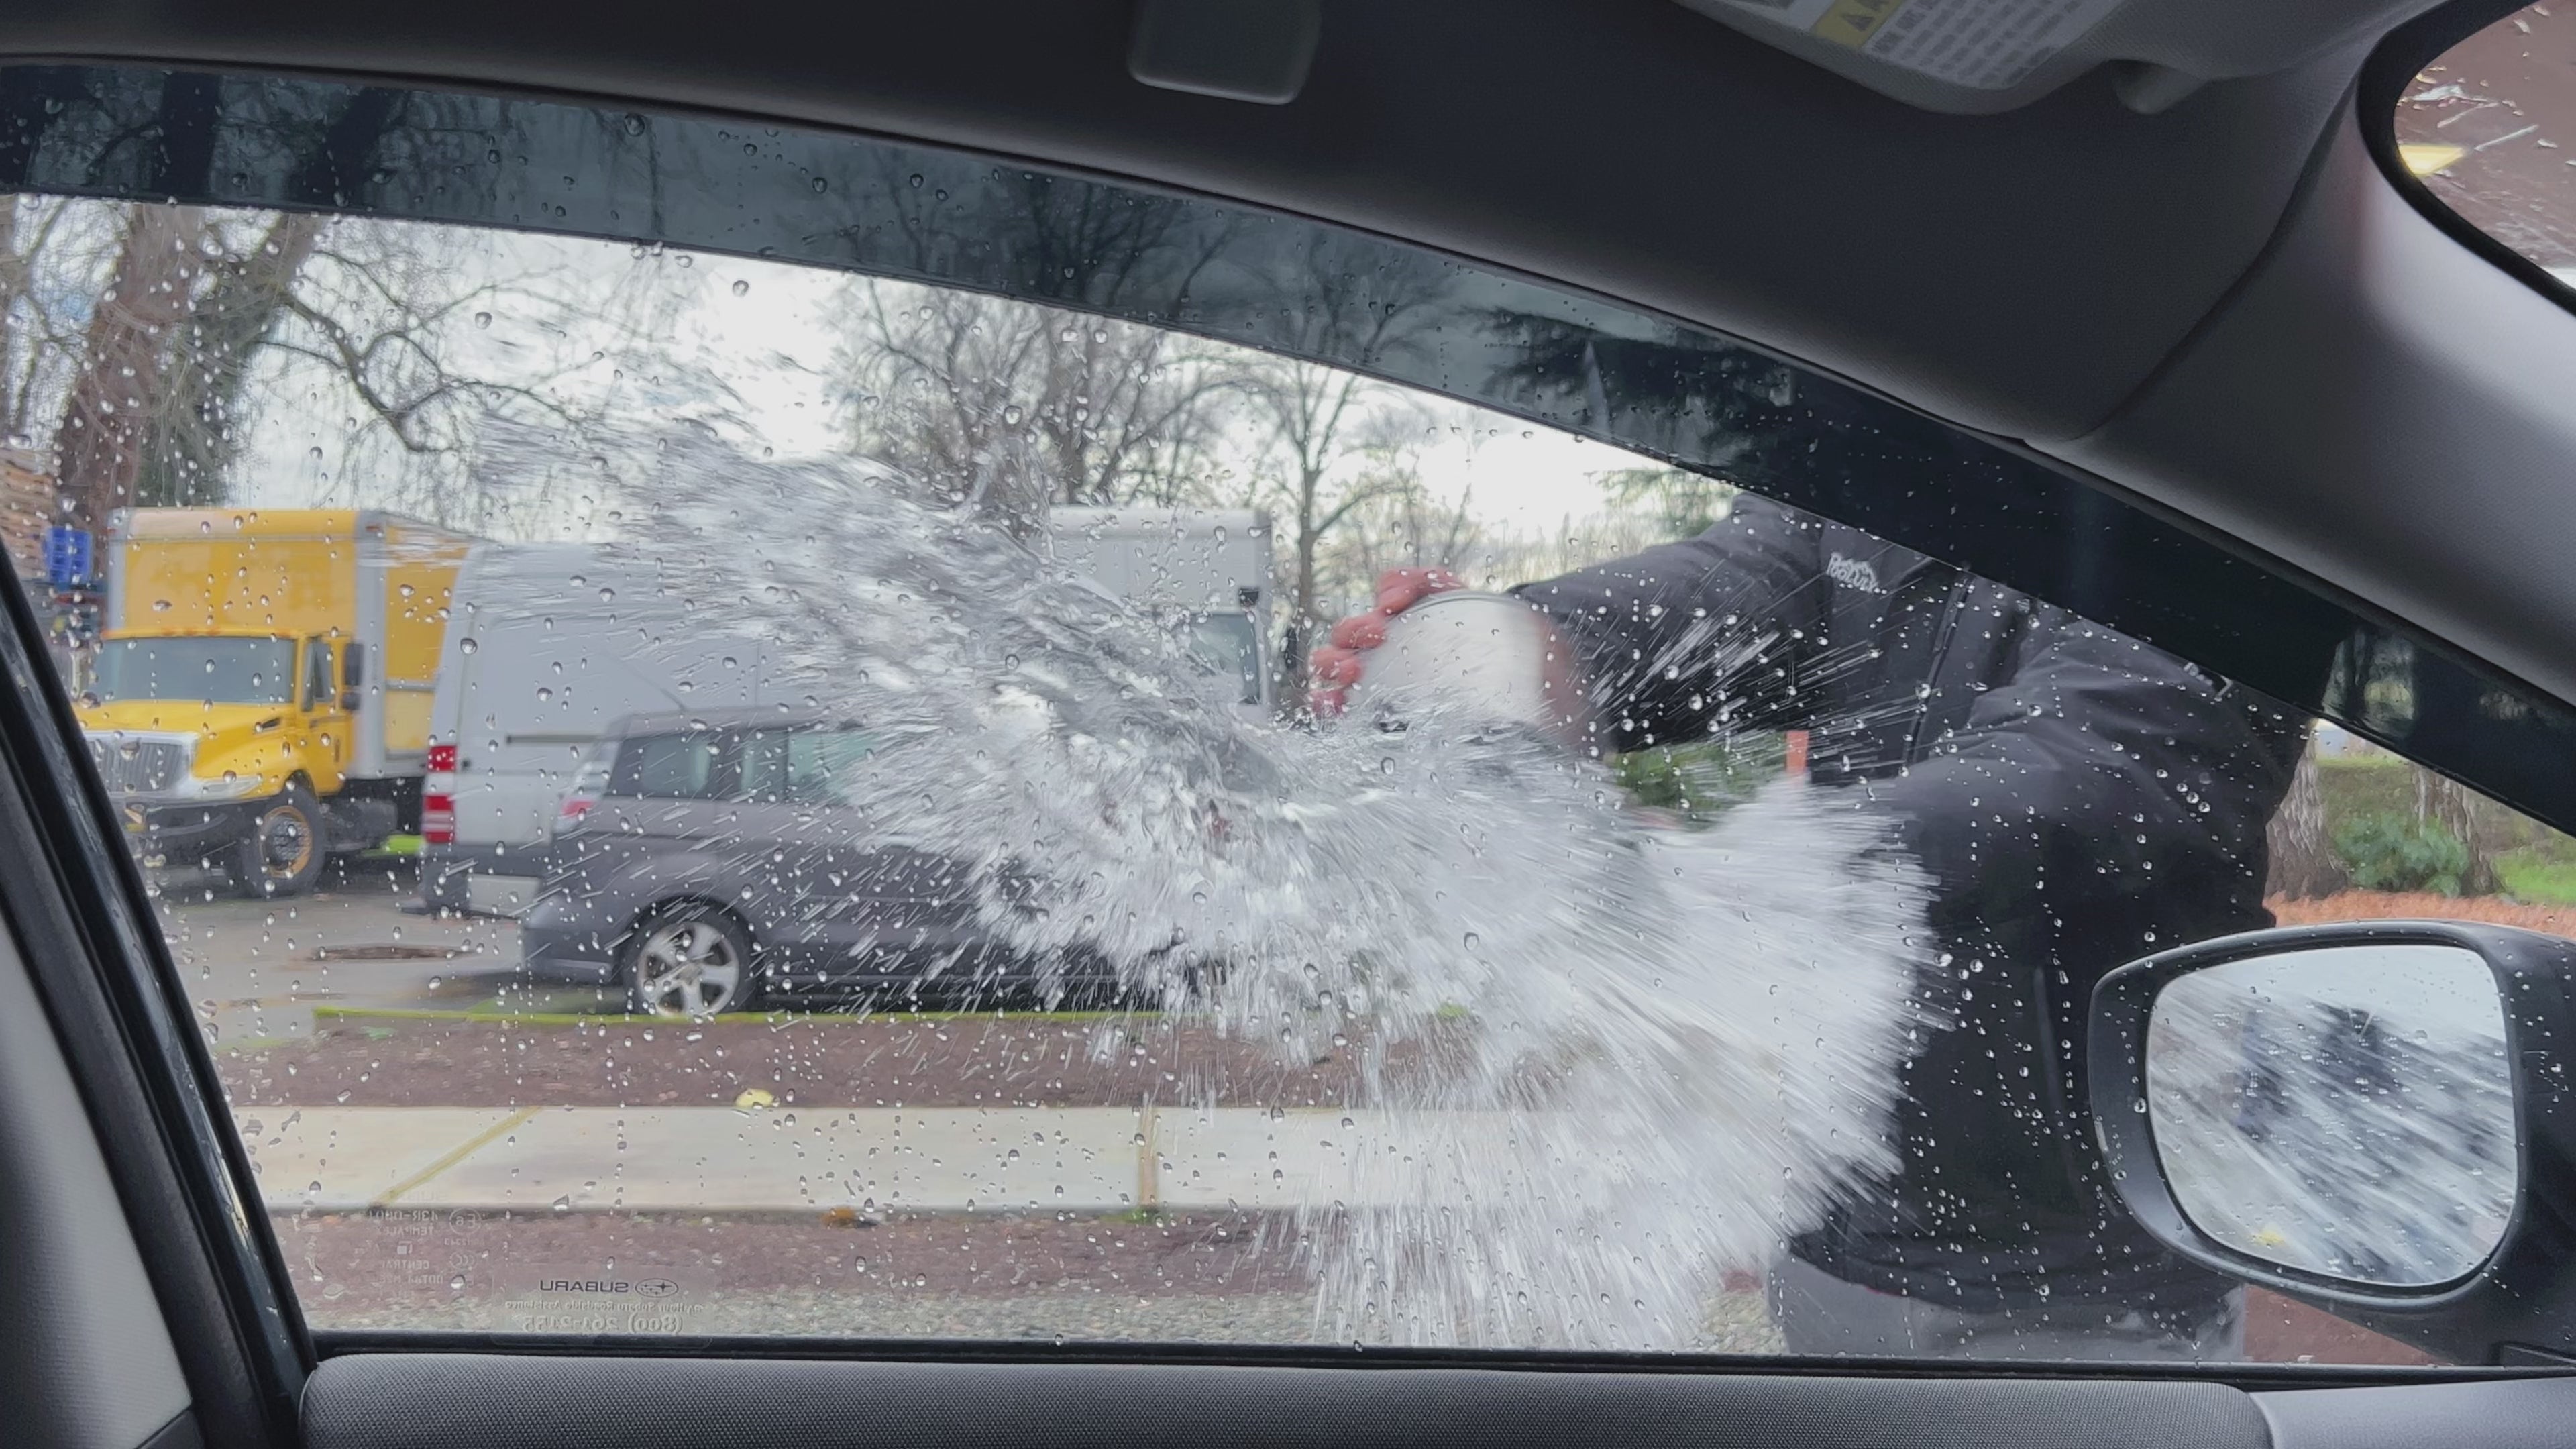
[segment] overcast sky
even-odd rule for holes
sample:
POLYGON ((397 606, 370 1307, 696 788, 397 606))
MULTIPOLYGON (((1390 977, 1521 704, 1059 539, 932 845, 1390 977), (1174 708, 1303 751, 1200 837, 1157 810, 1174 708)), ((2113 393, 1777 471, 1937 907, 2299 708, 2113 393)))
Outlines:
MULTIPOLYGON (((580 300, 565 326, 510 297, 460 313, 435 341, 457 371, 504 377, 555 377, 553 385, 588 401, 615 399, 617 413, 648 424, 667 421, 672 401, 642 376, 630 338, 640 320, 657 346, 724 379, 737 393, 735 440, 787 456, 836 452, 843 444, 830 379, 843 274, 743 258, 640 252, 624 245, 493 232, 465 235, 436 284, 455 288, 539 275, 538 287, 580 300)), ((1605 500, 1591 476, 1641 461, 1620 450, 1444 401, 1433 415, 1439 437, 1421 456, 1426 484, 1445 502, 1472 494, 1473 513, 1490 528, 1511 534, 1549 533, 1600 510, 1605 500)), ((345 402, 273 371, 255 432, 255 461, 243 469, 242 501, 278 505, 384 502, 367 478, 395 463, 381 443, 365 444, 345 402)), ((555 533, 567 520, 521 519, 521 532, 555 533)))

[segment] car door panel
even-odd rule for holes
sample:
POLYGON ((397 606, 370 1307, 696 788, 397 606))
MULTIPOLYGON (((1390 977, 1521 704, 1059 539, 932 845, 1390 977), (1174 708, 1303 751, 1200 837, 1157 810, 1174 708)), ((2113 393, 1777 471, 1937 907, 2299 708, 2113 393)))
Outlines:
POLYGON ((2576 1414, 2576 1379, 2549 1377, 2473 1383, 2434 1383, 2261 1393, 2251 1396, 2269 1428, 2272 1449, 2408 1449, 2437 1444, 2455 1444, 2482 1449, 2547 1449, 2570 1442, 2570 1414, 2576 1414))
POLYGON ((1276 1449, 1543 1444, 1565 1449, 1763 1449, 1786 1445, 1907 1445, 1927 1449, 2268 1449, 2266 1421, 2248 1393, 2214 1382, 1515 1372, 1456 1368, 1337 1369, 1123 1364, 964 1364, 366 1353, 327 1361, 313 1376, 304 1403, 308 1449, 489 1449, 685 1445, 698 1449, 1011 1449, 1038 1443, 1069 1449, 1276 1449))
POLYGON ((748 898, 764 919, 776 922, 767 942, 794 972, 874 978, 909 975, 937 965, 973 939, 977 913, 975 873, 966 862, 885 838, 883 827, 837 801, 833 770, 881 767, 858 743, 822 761, 823 741, 856 733, 830 726, 753 731, 744 744, 745 801, 740 805, 744 869, 752 887, 748 898))

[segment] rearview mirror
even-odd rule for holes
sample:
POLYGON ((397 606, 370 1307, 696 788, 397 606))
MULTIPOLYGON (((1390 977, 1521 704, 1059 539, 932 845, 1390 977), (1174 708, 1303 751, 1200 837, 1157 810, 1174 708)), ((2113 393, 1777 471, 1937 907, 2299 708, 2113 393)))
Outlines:
POLYGON ((2376 922, 2251 933, 2160 954, 2109 974, 2094 993, 2089 1083, 2097 1130, 2123 1202, 2163 1242, 2189 1258, 2467 1362, 2547 1359, 2576 1349, 2576 1282, 2561 1283, 2576 1248, 2576 1107, 2564 1098, 2568 973, 2576 967, 2576 942, 2513 929, 2432 922, 2376 922))

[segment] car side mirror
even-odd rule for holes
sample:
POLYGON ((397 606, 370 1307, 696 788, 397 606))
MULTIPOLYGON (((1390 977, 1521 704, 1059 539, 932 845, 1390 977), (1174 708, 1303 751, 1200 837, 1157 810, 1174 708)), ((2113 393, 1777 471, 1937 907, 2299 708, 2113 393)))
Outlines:
POLYGON ((2088 1085, 2096 1127, 2118 1194, 2149 1232, 2184 1257, 2462 1362, 2576 1362, 2576 1195, 2576 1105, 2565 1076, 2576 1023, 2569 1010, 2576 942, 2504 927, 2434 922, 2371 922, 2256 932, 2182 948, 2127 965, 2102 979, 2092 999, 2088 1085))
POLYGON ((348 641, 342 645, 344 684, 348 690, 354 691, 366 683, 367 645, 362 641, 348 641))

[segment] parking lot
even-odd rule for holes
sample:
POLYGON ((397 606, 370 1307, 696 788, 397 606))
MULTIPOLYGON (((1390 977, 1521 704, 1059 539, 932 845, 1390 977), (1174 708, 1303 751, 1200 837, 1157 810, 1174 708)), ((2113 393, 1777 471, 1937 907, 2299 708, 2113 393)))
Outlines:
POLYGON ((404 912, 416 899, 415 879, 407 861, 358 861, 335 873, 313 895, 277 901, 242 900, 212 880, 177 873, 157 877, 160 920, 192 1002, 217 1044, 310 1035, 316 1009, 458 1009, 506 1006, 521 1010, 590 1010, 605 1002, 597 991, 530 994, 516 978, 517 929, 509 920, 438 918, 404 912))
MULTIPOLYGON (((517 977, 517 929, 507 920, 417 916, 405 864, 356 866, 308 898, 244 901, 181 877, 160 881, 162 918, 289 1257, 309 1279, 306 1312, 322 1325, 536 1329, 561 1322, 607 1330, 1297 1341, 1337 1330, 1317 1319, 1309 1271, 1317 1206, 1349 1196, 1351 1162, 1385 1146, 1382 1128, 1347 1108, 1356 1084, 1348 1054, 1295 1064, 1186 1020, 1114 1013, 774 1015, 677 1024, 623 1019, 605 992, 531 988, 517 977), (610 1309, 553 1285, 595 1281, 613 1269, 666 1295, 648 1308, 610 1309)), ((2419 1361, 2408 1349, 2260 1293, 2249 1306, 2249 1352, 2266 1360, 2419 1361)), ((1776 1352, 1756 1278, 1748 1268, 1711 1300, 1696 1343, 1708 1351, 1776 1352)))

